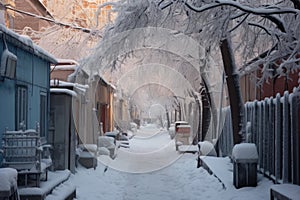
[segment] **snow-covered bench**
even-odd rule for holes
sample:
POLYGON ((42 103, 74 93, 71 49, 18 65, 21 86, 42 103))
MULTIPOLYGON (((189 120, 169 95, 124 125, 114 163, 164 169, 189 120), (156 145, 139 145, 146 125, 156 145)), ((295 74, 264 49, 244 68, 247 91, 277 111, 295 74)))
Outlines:
POLYGON ((39 187, 40 183, 40 177, 42 173, 46 173, 46 181, 47 179, 47 173, 48 169, 52 164, 51 158, 48 155, 48 158, 42 158, 42 154, 45 148, 49 148, 49 145, 41 145, 41 140, 38 129, 39 131, 38 125, 36 130, 34 129, 15 131, 10 131, 6 130, 3 135, 3 144, 2 148, 3 158, 3 166, 13 168, 17 170, 19 176, 24 176, 24 183, 26 187, 28 183, 28 176, 30 175, 35 177, 36 182, 36 186, 39 187))
POLYGON ((299 185, 289 184, 278 184, 271 186, 270 191, 270 199, 272 200, 276 199, 277 200, 296 200, 300 198, 300 187, 299 185))

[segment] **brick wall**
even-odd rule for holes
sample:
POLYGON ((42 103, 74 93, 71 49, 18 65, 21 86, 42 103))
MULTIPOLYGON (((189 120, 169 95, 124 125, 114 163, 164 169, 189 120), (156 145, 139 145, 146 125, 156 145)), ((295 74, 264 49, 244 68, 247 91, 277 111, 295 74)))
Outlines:
MULTIPOLYGON (((44 20, 41 20, 37 18, 22 14, 16 14, 14 20, 14 29, 18 31, 24 29, 24 27, 30 27, 34 30, 40 30, 44 27, 46 27, 50 25, 50 23, 44 20)), ((37 15, 47 17, 49 17, 45 8, 37 1, 39 0, 30 0, 26 1, 22 0, 15 0, 15 8, 19 10, 25 11, 37 15)))
MULTIPOLYGON (((110 2, 114 0, 84 0, 80 1, 66 0, 43 0, 44 5, 46 6, 49 11, 53 14, 55 18, 58 18, 65 22, 71 23, 75 22, 80 26, 89 28, 93 28, 96 26, 96 22, 95 18, 98 7, 102 4, 106 2, 110 2), (67 13, 64 11, 68 11, 67 13)), ((111 6, 107 6, 103 8, 99 14, 98 19, 98 28, 104 27, 102 26, 109 21, 108 13, 112 10, 111 6)))

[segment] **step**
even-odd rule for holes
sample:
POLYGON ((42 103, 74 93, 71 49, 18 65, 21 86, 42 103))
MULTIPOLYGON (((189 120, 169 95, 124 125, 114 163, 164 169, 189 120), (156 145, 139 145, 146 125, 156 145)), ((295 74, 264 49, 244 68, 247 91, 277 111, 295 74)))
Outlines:
POLYGON ((55 188, 68 180, 71 174, 72 173, 68 170, 64 170, 60 171, 56 171, 54 172, 49 171, 48 174, 48 180, 46 181, 41 181, 40 186, 41 187, 19 187, 18 190, 19 195, 21 200, 44 200, 55 188))
POLYGON ((44 199, 47 200, 74 200, 72 199, 76 198, 76 188, 70 181, 66 181, 58 186, 53 190, 51 194, 50 194, 44 199))

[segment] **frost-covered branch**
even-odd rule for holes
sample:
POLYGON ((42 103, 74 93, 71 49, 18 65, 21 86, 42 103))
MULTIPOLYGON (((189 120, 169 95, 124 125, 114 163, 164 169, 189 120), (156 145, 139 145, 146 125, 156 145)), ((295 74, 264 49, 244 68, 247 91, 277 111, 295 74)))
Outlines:
POLYGON ((267 6, 258 8, 254 8, 249 6, 243 5, 236 1, 226 0, 216 0, 215 2, 198 7, 194 6, 191 2, 188 1, 184 1, 185 5, 191 9, 197 12, 201 12, 209 10, 213 8, 224 6, 231 6, 236 8, 242 11, 253 14, 258 15, 264 15, 283 14, 291 13, 294 14, 299 14, 300 12, 299 10, 291 8, 286 8, 278 7, 274 8, 274 6, 267 6))
POLYGON ((240 26, 241 26, 244 21, 248 18, 250 14, 246 14, 246 16, 234 27, 230 30, 228 31, 230 32, 234 31, 236 29, 240 26))
POLYGON ((72 25, 72 24, 65 23, 57 21, 53 19, 41 16, 28 12, 13 8, 13 7, 7 5, 6 7, 5 5, 5 8, 19 13, 23 14, 39 19, 54 23, 55 24, 60 26, 64 26, 65 27, 74 29, 79 30, 86 33, 90 33, 93 31, 90 29, 81 27, 72 25))
POLYGON ((271 33, 272 31, 267 29, 266 27, 260 24, 251 22, 248 22, 249 25, 258 27, 263 30, 269 35, 271 35, 271 33))

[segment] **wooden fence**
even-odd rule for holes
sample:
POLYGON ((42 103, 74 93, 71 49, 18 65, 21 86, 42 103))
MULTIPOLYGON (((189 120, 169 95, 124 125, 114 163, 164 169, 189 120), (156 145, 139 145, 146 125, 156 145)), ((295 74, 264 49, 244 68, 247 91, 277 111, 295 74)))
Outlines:
MULTIPOLYGON (((300 134, 299 129, 300 119, 299 115, 300 91, 295 90, 291 95, 287 92, 282 96, 278 95, 274 98, 267 98, 263 101, 246 102, 245 107, 245 126, 245 138, 246 142, 256 143, 259 156, 258 165, 258 170, 265 175, 271 178, 278 183, 289 183, 300 184, 300 168, 299 164, 300 156, 300 134)), ((223 116, 225 116, 225 120, 223 129, 219 139, 219 149, 223 156, 230 156, 233 144, 230 109, 226 107, 223 111, 223 116)))

